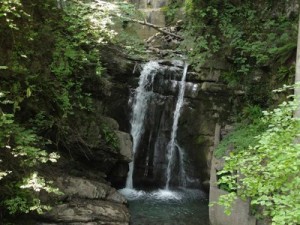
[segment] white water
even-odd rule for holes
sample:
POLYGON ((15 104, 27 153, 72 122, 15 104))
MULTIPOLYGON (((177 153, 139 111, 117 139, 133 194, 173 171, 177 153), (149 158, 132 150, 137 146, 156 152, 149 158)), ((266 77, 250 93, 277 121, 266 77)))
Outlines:
POLYGON ((133 159, 129 166, 129 170, 126 183, 126 188, 133 189, 133 181, 134 159, 135 153, 139 144, 141 136, 144 131, 144 119, 147 111, 149 99, 153 93, 152 89, 153 87, 153 83, 156 73, 159 68, 159 64, 154 61, 149 61, 144 67, 141 73, 139 80, 139 86, 136 88, 133 102, 131 124, 131 133, 133 140, 133 159))
POLYGON ((126 188, 124 188, 118 191, 125 196, 127 200, 148 199, 154 199, 163 201, 166 200, 180 200, 184 198, 189 198, 194 199, 205 196, 205 193, 199 190, 195 189, 190 189, 182 188, 175 190, 170 190, 160 189, 148 192, 145 191, 126 188))
MULTIPOLYGON (((172 167, 174 166, 175 160, 175 150, 177 146, 177 148, 179 152, 180 158, 180 178, 181 182, 185 180, 184 176, 186 175, 185 174, 183 162, 183 155, 184 155, 183 151, 176 143, 177 131, 178 127, 178 123, 181 112, 181 110, 184 100, 185 87, 186 87, 185 83, 187 71, 188 69, 188 64, 185 64, 183 73, 182 78, 180 82, 180 88, 176 105, 175 112, 174 110, 173 123, 172 128, 171 139, 168 145, 167 160, 168 158, 167 175, 167 179, 165 189, 169 190, 169 184, 171 179, 172 173, 172 167)), ((183 186, 185 183, 184 181, 183 186)))

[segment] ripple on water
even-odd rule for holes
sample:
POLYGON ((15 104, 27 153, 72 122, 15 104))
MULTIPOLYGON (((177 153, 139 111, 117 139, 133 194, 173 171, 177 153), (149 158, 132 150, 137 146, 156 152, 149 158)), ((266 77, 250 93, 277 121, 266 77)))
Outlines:
POLYGON ((149 192, 125 188, 119 191, 128 199, 131 216, 131 224, 134 225, 208 225, 208 204, 207 195, 200 190, 188 189, 167 190, 161 189, 149 192))

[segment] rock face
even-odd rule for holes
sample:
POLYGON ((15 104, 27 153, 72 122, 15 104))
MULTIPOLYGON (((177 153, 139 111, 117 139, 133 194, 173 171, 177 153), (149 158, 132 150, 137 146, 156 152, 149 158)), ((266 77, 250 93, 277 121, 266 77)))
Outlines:
MULTIPOLYGON (((85 168, 86 172, 91 171, 95 173, 101 172, 106 174, 111 179, 109 179, 112 183, 116 182, 121 184, 125 182, 128 169, 128 164, 132 159, 132 143, 130 134, 119 130, 119 123, 113 118, 104 116, 95 112, 91 112, 79 111, 70 119, 71 129, 68 133, 64 146, 65 149, 69 150, 72 159, 86 166, 85 168)), ((102 102, 94 100, 94 104, 99 111, 103 110, 102 102)))
MULTIPOLYGON (((177 141, 178 146, 184 150, 184 161, 187 178, 187 186, 208 189, 210 172, 210 163, 212 155, 215 125, 217 123, 223 123, 228 120, 233 113, 236 103, 232 90, 228 89, 226 85, 218 82, 218 78, 225 68, 203 68, 201 75, 193 72, 187 74, 185 97, 178 126, 177 141)), ((171 135, 173 120, 173 115, 176 105, 179 87, 179 82, 182 76, 183 70, 183 62, 179 61, 159 61, 160 67, 155 76, 153 83, 153 94, 149 101, 144 123, 144 131, 135 155, 135 165, 133 177, 135 187, 151 186, 156 187, 164 187, 166 181, 167 155, 167 150, 171 135)), ((175 177, 170 181, 170 185, 177 186, 180 181, 175 177)), ((179 160, 179 152, 177 151, 177 160, 179 160)), ((179 168, 174 168, 175 172, 179 168)))
POLYGON ((54 221, 58 224, 64 223, 73 224, 125 224, 129 224, 129 213, 127 208, 123 205, 112 203, 106 201, 92 200, 94 201, 88 200, 81 200, 79 201, 73 200, 66 204, 62 204, 56 207, 49 213, 45 216, 48 220, 53 221, 51 224, 55 224, 54 221))
MULTIPOLYGON (((56 199, 52 199, 44 197, 46 201, 54 201, 60 203, 52 208, 53 209, 37 219, 38 222, 33 222, 30 224, 51 225, 61 224, 76 225, 96 225, 100 224, 123 225, 128 225, 130 218, 126 200, 116 189, 111 187, 107 179, 117 177, 125 182, 128 169, 128 164, 132 159, 132 143, 130 135, 128 133, 120 131, 118 122, 112 118, 90 112, 81 111, 76 113, 72 119, 72 130, 68 132, 64 146, 67 149, 72 149, 71 157, 64 153, 58 163, 46 173, 54 183, 64 194, 56 199)), ((103 104, 95 100, 95 106, 100 111, 103 104)))
POLYGON ((65 193, 61 197, 62 204, 57 205, 49 212, 42 216, 42 220, 47 221, 38 223, 39 224, 76 224, 81 225, 94 224, 96 225, 101 224, 124 225, 129 224, 129 213, 127 207, 123 204, 127 203, 126 199, 113 188, 106 184, 91 180, 77 177, 66 176, 57 178, 56 185, 65 193))

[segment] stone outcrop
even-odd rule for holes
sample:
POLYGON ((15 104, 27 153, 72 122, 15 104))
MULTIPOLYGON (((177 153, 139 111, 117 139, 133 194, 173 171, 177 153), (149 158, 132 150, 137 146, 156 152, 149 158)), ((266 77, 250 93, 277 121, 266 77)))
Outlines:
POLYGON ((119 131, 115 131, 116 135, 117 136, 119 141, 120 153, 124 158, 124 160, 128 162, 132 161, 132 142, 130 134, 129 134, 125 132, 119 131))
MULTIPOLYGON (((114 119, 110 117, 104 116, 99 113, 86 111, 78 111, 69 121, 71 128, 65 136, 66 140, 63 142, 63 146, 66 150, 66 157, 70 157, 76 161, 85 165, 86 165, 86 172, 93 170, 95 174, 99 171, 108 175, 109 181, 119 183, 125 182, 128 169, 128 164, 132 159, 132 142, 130 134, 119 130, 120 128, 118 122, 114 119)), ((102 102, 94 100, 94 104, 98 111, 105 110, 102 102)))
POLYGON ((76 177, 68 176, 63 177, 58 177, 55 183, 64 193, 60 198, 61 204, 55 206, 53 209, 42 216, 41 222, 37 223, 41 225, 62 224, 76 224, 81 225, 94 224, 96 225, 101 224, 124 225, 129 224, 129 212, 125 204, 127 203, 126 199, 113 188, 108 185, 109 184, 102 183, 92 180, 76 177))
POLYGON ((63 153, 61 158, 54 167, 45 172, 45 176, 54 181, 54 185, 60 189, 63 194, 55 198, 41 195, 45 202, 56 202, 52 210, 40 216, 30 224, 47 225, 60 225, 64 224, 73 225, 98 225, 102 224, 121 225, 128 225, 130 217, 126 199, 107 181, 117 177, 125 182, 128 169, 128 164, 132 159, 132 143, 130 135, 128 133, 120 131, 118 122, 111 118, 89 112, 79 112, 74 116, 72 125, 73 129, 66 138, 66 143, 68 148, 72 148, 71 157, 63 153), (114 141, 115 147, 108 141, 114 141), (118 165, 127 165, 122 167, 118 165), (112 172, 114 176, 110 175, 112 172))
MULTIPOLYGON (((83 225, 92 224, 125 224, 129 225, 129 214, 128 210, 126 206, 110 202, 97 200, 81 200, 79 201, 73 200, 68 203, 59 205, 54 208, 51 212, 47 213, 44 217, 51 222, 50 224, 59 224, 63 223, 70 224, 85 224, 83 225)), ((48 224, 44 222, 42 224, 48 224)))

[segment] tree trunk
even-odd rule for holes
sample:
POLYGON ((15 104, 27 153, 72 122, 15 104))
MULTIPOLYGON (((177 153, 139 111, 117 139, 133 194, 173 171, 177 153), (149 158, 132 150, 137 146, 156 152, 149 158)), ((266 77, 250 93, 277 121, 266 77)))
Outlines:
POLYGON ((296 86, 298 82, 298 86, 295 87, 295 93, 294 91, 295 97, 298 101, 298 107, 295 111, 294 113, 294 117, 300 117, 300 83, 300 12, 299 14, 298 31, 297 47, 296 64, 295 82, 296 86))

